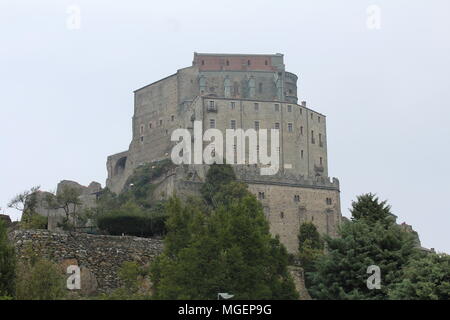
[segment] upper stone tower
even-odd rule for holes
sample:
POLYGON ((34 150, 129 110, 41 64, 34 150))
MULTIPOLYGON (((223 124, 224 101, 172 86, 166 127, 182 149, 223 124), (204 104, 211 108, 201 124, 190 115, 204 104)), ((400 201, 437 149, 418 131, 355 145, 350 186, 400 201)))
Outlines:
POLYGON ((218 54, 194 53, 193 66, 198 68, 199 72, 199 83, 200 95, 207 95, 229 98, 243 98, 259 100, 273 100, 297 103, 297 75, 285 71, 284 56, 278 53, 273 55, 251 54, 218 54))
POLYGON ((237 54, 195 53, 191 66, 179 70, 174 74, 136 90, 135 95, 133 123, 133 136, 129 150, 109 157, 107 162, 108 174, 107 187, 116 192, 121 191, 127 179, 136 167, 141 164, 169 157, 175 143, 170 140, 171 134, 177 128, 192 129, 194 120, 202 121, 204 130, 213 127, 224 131, 231 128, 248 130, 249 128, 280 129, 280 143, 281 173, 307 177, 327 177, 326 126, 325 116, 306 107, 306 103, 297 104, 297 76, 285 70, 284 58, 283 54, 237 54))

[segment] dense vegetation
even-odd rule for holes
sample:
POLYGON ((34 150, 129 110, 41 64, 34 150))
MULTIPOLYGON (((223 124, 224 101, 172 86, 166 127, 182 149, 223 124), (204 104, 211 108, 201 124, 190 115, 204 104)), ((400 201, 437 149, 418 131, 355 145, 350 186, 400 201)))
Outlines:
MULTIPOLYGON (((227 165, 211 165, 199 197, 183 201, 175 197, 164 203, 155 192, 159 184, 154 182, 172 167, 171 161, 162 161, 139 167, 129 179, 123 192, 117 195, 105 189, 100 197, 97 209, 67 214, 67 220, 81 221, 87 217, 95 220, 100 230, 114 235, 165 236, 165 250, 151 266, 144 266, 132 261, 124 263, 117 274, 124 285, 110 294, 94 297, 102 299, 217 299, 217 292, 227 292, 239 299, 294 299, 298 296, 286 267, 293 261, 278 239, 271 236, 261 205, 243 183, 238 182, 231 167, 227 165)), ((320 235, 314 224, 307 222, 300 226, 298 237, 299 249, 296 258, 306 273, 306 286, 314 299, 450 299, 450 256, 421 250, 417 248, 418 241, 417 234, 407 231, 398 225, 389 205, 372 194, 363 194, 352 203, 351 220, 342 222, 337 239, 320 235), (381 273, 381 288, 369 289, 367 268, 372 265, 379 266, 381 273)), ((29 258, 17 260, 12 246, 8 241, 6 228, 0 220, 0 299, 66 299, 65 276, 57 265, 30 252, 24 254, 29 258)), ((43 228, 47 222, 34 212, 38 187, 13 198, 10 205, 23 211, 21 228, 43 228)), ((79 203, 75 192, 68 190, 52 200, 51 207, 64 209, 69 204, 79 203)))
POLYGON ((14 295, 16 274, 15 273, 16 261, 13 246, 8 242, 7 233, 7 229, 2 220, 0 220, 0 299, 3 297, 11 297, 14 295))
POLYGON ((123 192, 118 195, 111 192, 107 189, 103 191, 98 201, 98 205, 95 211, 92 215, 96 218, 99 229, 113 235, 120 235, 124 234, 145 237, 149 237, 157 235, 163 235, 165 232, 165 224, 166 216, 164 208, 164 202, 156 200, 154 192, 158 185, 154 180, 158 178, 170 169, 173 165, 170 160, 164 160, 143 165, 137 168, 133 174, 127 181, 123 192))
POLYGON ((287 270, 288 254, 278 240, 270 235, 268 223, 265 218, 260 204, 253 195, 248 192, 246 185, 234 181, 231 167, 212 165, 205 185, 210 187, 204 189, 205 201, 194 200, 184 203, 175 198, 170 201, 167 207, 169 217, 167 223, 168 232, 165 241, 165 251, 152 266, 151 274, 155 287, 155 297, 159 299, 217 299, 218 292, 227 292, 232 294, 238 299, 294 299, 298 296, 287 270))
MULTIPOLYGON (((417 248, 417 238, 415 234, 406 231, 395 223, 395 216, 391 214, 390 208, 385 201, 381 202, 374 194, 366 194, 359 197, 352 205, 352 220, 342 224, 337 238, 325 237, 326 252, 308 255, 305 264, 309 293, 317 299, 448 299, 450 280, 449 256, 444 256, 433 253, 425 253, 417 248), (366 280, 369 276, 367 269, 371 264, 379 267, 381 271, 381 289, 368 289, 366 280)), ((300 256, 305 256, 305 249, 300 246, 300 256)), ((309 242, 314 242, 318 235, 314 234, 309 242)), ((311 250, 311 246, 307 246, 307 250, 311 250)))

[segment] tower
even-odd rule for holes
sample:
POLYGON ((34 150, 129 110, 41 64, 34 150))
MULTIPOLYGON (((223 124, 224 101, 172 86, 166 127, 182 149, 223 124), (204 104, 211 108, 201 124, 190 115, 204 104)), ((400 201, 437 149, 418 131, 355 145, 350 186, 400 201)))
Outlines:
MULTIPOLYGON (((339 188, 339 180, 328 178, 328 166, 326 128, 326 116, 307 107, 305 101, 298 105, 297 86, 298 76, 286 71, 283 54, 216 54, 194 53, 192 66, 179 70, 174 74, 134 91, 133 137, 128 150, 108 157, 107 164, 108 174, 107 185, 113 192, 120 192, 135 168, 142 164, 168 158, 174 145, 170 134, 177 128, 193 129, 193 121, 203 121, 203 131, 211 127, 224 131, 231 128, 280 129, 280 171, 274 176, 261 176, 257 167, 250 165, 235 166, 237 178, 249 184, 249 189, 262 203, 273 234, 278 234, 291 253, 297 249, 297 236, 300 224, 306 221, 312 221, 322 233, 334 235, 341 218, 339 188)), ((201 181, 207 168, 197 166, 196 170, 201 181)))

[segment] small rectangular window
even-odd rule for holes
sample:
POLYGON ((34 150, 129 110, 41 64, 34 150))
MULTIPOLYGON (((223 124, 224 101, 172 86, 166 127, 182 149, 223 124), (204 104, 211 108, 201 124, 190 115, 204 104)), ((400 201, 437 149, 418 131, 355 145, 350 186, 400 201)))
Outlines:
POLYGON ((312 129, 311 134, 311 143, 314 144, 315 144, 314 132, 312 129))
POLYGON ((300 109, 300 113, 302 116, 302 111, 303 111, 301 107, 300 109))
POLYGON ((149 127, 151 130, 152 126, 152 122, 149 123, 149 127))
POLYGON ((259 111, 259 104, 258 103, 254 103, 254 107, 255 111, 259 111))
POLYGON ((305 158, 304 157, 304 150, 301 150, 301 159, 305 158))
POLYGON ((318 121, 320 124, 321 119, 319 115, 318 117, 318 121))
POLYGON ((288 104, 287 109, 288 112, 292 112, 292 107, 293 106, 289 105, 288 104))
POLYGON ((174 119, 174 115, 171 116, 171 120, 173 123, 174 119))
POLYGON ((159 125, 162 126, 163 120, 161 118, 159 121, 159 125))
POLYGON ((259 121, 255 121, 254 123, 255 127, 255 130, 259 130, 260 126, 260 122, 259 121))
POLYGON ((140 126, 140 130, 141 136, 143 134, 144 130, 144 125, 142 125, 140 126))
POLYGON ((311 120, 313 120, 313 114, 311 112, 311 120))
POLYGON ((279 104, 275 104, 275 112, 279 112, 279 104))
POLYGON ((212 108, 214 108, 215 104, 215 102, 213 101, 209 101, 209 106, 212 108))
POLYGON ((280 129, 280 123, 276 122, 275 125, 275 129, 280 129))
POLYGON ((301 126, 300 129, 300 134, 303 135, 303 126, 301 126))
POLYGON ((231 109, 234 110, 235 108, 235 102, 231 102, 231 109))
POLYGON ((288 132, 292 132, 293 131, 293 127, 292 123, 288 123, 288 132))
POLYGON ((142 135, 140 138, 141 144, 144 140, 144 137, 142 135))
POLYGON ((320 157, 320 166, 324 165, 323 164, 323 159, 324 158, 320 157))
POLYGON ((236 120, 230 120, 230 128, 232 129, 236 129, 236 120))
POLYGON ((210 119, 210 128, 215 128, 216 126, 216 124, 215 119, 210 119))

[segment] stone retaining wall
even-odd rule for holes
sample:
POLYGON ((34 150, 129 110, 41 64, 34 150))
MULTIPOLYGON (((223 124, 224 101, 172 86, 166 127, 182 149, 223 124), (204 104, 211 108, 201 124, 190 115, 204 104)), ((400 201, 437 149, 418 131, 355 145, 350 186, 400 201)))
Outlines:
POLYGON ((142 265, 150 263, 158 255, 162 252, 163 245, 162 240, 149 238, 91 235, 83 233, 58 233, 45 230, 15 230, 9 235, 15 246, 19 260, 25 258, 29 250, 64 267, 75 264, 81 267, 81 277, 82 293, 89 294, 104 292, 108 292, 121 286, 117 272, 124 261, 135 261, 142 265))

